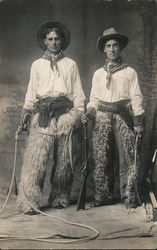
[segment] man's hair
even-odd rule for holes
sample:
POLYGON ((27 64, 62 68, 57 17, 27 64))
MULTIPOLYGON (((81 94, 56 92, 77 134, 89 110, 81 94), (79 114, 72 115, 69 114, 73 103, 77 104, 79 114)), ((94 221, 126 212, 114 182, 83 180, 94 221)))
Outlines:
POLYGON ((46 31, 43 32, 43 39, 46 39, 46 35, 53 31, 59 36, 62 41, 64 40, 64 36, 60 28, 56 27, 52 28, 48 28, 44 30, 46 31))

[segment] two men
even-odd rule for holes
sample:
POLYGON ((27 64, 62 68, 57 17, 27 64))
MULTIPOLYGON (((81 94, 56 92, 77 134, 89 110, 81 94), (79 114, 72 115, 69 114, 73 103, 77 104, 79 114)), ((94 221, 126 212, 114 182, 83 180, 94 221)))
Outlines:
POLYGON ((143 117, 144 111, 142 105, 142 96, 138 82, 137 74, 134 69, 123 63, 120 53, 123 48, 127 45, 128 41, 127 37, 116 32, 113 28, 108 30, 104 31, 103 36, 98 39, 98 49, 106 54, 107 58, 105 65, 94 73, 90 98, 90 101, 87 106, 87 112, 83 115, 85 98, 82 88, 78 70, 76 63, 72 60, 64 56, 63 52, 70 43, 70 32, 65 26, 59 23, 51 22, 45 24, 39 29, 37 37, 40 46, 45 52, 42 58, 35 61, 32 65, 30 79, 23 109, 23 117, 22 124, 23 128, 27 127, 27 121, 26 117, 31 116, 28 142, 25 154, 21 177, 18 201, 18 210, 23 213, 34 214, 35 212, 30 205, 29 201, 35 208, 39 209, 39 202, 41 193, 43 186, 47 163, 50 152, 57 150, 57 154, 51 192, 49 199, 49 203, 55 208, 60 208, 68 206, 72 182, 72 163, 71 150, 69 151, 73 129, 79 127, 81 116, 83 124, 89 119, 95 118, 95 123, 92 140, 94 159, 94 169, 93 173, 95 188, 95 200, 92 206, 100 206, 110 203, 113 198, 110 188, 111 177, 111 169, 109 163, 109 156, 113 137, 118 147, 120 167, 120 184, 121 198, 129 205, 134 204, 134 186, 137 175, 134 166, 134 155, 135 133, 140 134, 143 129, 143 117))
POLYGON ((72 152, 72 138, 73 130, 79 127, 81 119, 81 115, 84 110, 84 100, 85 98, 80 79, 78 68, 76 62, 69 58, 63 55, 63 51, 67 48, 70 43, 70 32, 67 27, 58 22, 49 22, 41 26, 37 34, 37 40, 41 48, 45 51, 44 55, 33 63, 31 69, 30 79, 26 95, 22 113, 22 128, 27 130, 28 120, 30 121, 29 135, 22 168, 18 199, 18 210, 23 213, 30 214, 35 214, 36 212, 30 204, 38 210, 41 192, 43 188, 47 165, 50 153, 55 155, 55 169, 52 178, 52 187, 49 198, 49 203, 52 207, 57 208, 67 207, 69 203, 69 197, 71 189, 73 173, 72 170, 73 165, 72 152))
POLYGON ((97 46, 100 52, 105 53, 107 58, 104 65, 95 72, 93 77, 90 97, 90 101, 87 106, 87 113, 81 117, 84 124, 89 119, 95 119, 95 125, 93 131, 92 141, 94 161, 94 169, 93 173, 95 189, 95 201, 90 205, 95 207, 100 206, 114 202, 112 190, 113 178, 112 169, 110 161, 113 155, 114 147, 115 143, 118 149, 119 161, 120 189, 121 199, 129 207, 136 207, 137 203, 135 188, 138 176, 138 167, 136 163, 134 152, 135 140, 136 134, 140 137, 143 130, 143 124, 144 112, 142 104, 143 100, 136 71, 124 63, 120 55, 121 51, 128 44, 129 40, 126 36, 118 33, 113 27, 104 31, 103 35, 98 39, 97 46))

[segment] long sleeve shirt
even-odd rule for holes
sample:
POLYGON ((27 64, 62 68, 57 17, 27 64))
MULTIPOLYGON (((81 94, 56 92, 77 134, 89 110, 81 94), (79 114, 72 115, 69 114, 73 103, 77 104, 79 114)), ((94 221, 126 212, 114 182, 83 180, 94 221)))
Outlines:
POLYGON ((138 81, 138 77, 136 72, 133 68, 129 67, 127 67, 123 69, 116 72, 111 76, 110 87, 108 90, 107 85, 107 79, 106 81, 107 72, 102 68, 98 68, 100 69, 96 70, 93 76, 92 83, 92 87, 90 96, 90 100, 86 108, 93 107, 97 110, 98 108, 99 101, 103 101, 112 103, 115 102, 128 99, 130 100, 133 112, 133 115, 136 116, 143 114, 144 112, 142 104, 143 103, 143 99, 142 95, 138 81))
POLYGON ((32 110, 34 104, 37 100, 35 95, 37 94, 43 97, 56 97, 63 96, 67 97, 71 101, 73 101, 74 106, 77 110, 84 111, 84 104, 85 96, 82 87, 79 73, 77 65, 75 61, 67 57, 63 57, 60 61, 57 62, 59 71, 59 74, 51 69, 49 60, 42 58, 38 59, 34 61, 31 67, 30 79, 27 91, 23 108, 32 110))

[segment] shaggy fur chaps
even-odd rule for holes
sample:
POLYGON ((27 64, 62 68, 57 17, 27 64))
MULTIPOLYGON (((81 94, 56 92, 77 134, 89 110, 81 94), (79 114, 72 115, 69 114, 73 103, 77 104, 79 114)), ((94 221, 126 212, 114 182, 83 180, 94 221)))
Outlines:
POLYGON ((20 183, 19 186, 19 193, 17 202, 18 206, 18 211, 26 213, 32 210, 32 209, 27 200, 31 203, 34 207, 39 209, 39 203, 41 195, 42 190, 44 186, 44 180, 46 173, 47 164, 49 157, 50 151, 55 153, 57 156, 56 158, 54 175, 52 179, 52 188, 50 193, 49 202, 52 207, 56 207, 60 204, 64 207, 68 206, 70 193, 72 184, 72 133, 75 120, 77 114, 74 108, 67 113, 60 116, 58 120, 52 118, 48 127, 44 128, 39 127, 38 120, 38 114, 35 114, 32 119, 30 128, 30 132, 27 143, 26 151, 25 151, 20 183))

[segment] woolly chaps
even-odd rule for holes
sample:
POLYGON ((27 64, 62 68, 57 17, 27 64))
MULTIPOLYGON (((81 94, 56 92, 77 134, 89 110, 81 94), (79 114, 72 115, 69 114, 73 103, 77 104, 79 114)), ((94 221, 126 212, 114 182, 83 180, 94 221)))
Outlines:
POLYGON ((134 197, 135 185, 138 173, 138 167, 134 163, 134 154, 135 136, 133 131, 123 119, 118 114, 114 114, 107 112, 105 113, 98 111, 96 116, 95 125, 93 131, 92 143, 93 147, 94 167, 93 175, 95 188, 95 200, 102 202, 113 197, 112 187, 113 185, 113 164, 112 160, 114 149, 116 148, 112 146, 116 143, 118 149, 119 161, 120 190, 121 199, 129 203, 133 202, 134 197))
POLYGON ((52 188, 50 193, 49 202, 52 207, 56 207, 60 203, 64 207, 69 206, 69 197, 71 189, 72 183, 72 137, 73 127, 76 115, 76 110, 72 108, 72 110, 65 114, 60 116, 58 120, 52 118, 48 127, 46 128, 40 128, 38 122, 38 114, 34 115, 31 122, 30 131, 25 152, 19 187, 19 193, 17 201, 18 211, 25 213, 31 211, 31 207, 29 203, 31 203, 34 207, 39 209, 39 203, 41 195, 42 190, 44 186, 44 179, 46 174, 46 170, 49 157, 50 151, 55 155, 56 155, 55 160, 56 158, 54 173, 52 177, 52 188))

